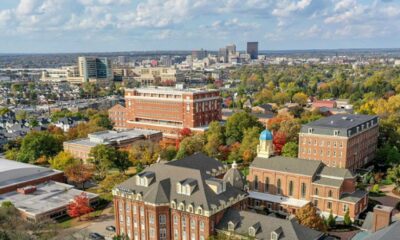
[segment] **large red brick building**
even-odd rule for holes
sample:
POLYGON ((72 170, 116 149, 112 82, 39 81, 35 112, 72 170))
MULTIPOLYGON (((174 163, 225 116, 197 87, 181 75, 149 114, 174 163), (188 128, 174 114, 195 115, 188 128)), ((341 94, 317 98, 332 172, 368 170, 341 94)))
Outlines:
POLYGON ((109 110, 109 116, 114 123, 116 129, 124 129, 135 128, 162 131, 165 138, 176 138, 180 130, 184 128, 188 128, 195 132, 200 132, 205 130, 210 122, 221 120, 221 101, 220 92, 216 90, 180 89, 163 87, 155 87, 151 88, 147 88, 125 89, 125 107, 117 105, 109 110))
POLYGON ((299 135, 299 147, 298 158, 321 161, 328 166, 333 167, 344 168, 354 170, 362 167, 373 159, 376 151, 379 131, 378 126, 378 116, 362 115, 341 114, 331 116, 303 125, 299 135))
POLYGON ((117 186, 113 191, 115 212, 116 230, 118 235, 126 235, 131 239, 168 240, 172 239, 181 240, 191 239, 196 240, 204 240, 215 233, 215 228, 229 208, 241 209, 247 194, 243 190, 244 185, 242 177, 234 178, 241 175, 235 167, 227 171, 227 166, 216 160, 208 157, 203 154, 199 153, 183 159, 165 163, 157 163, 147 168, 141 173, 117 186))

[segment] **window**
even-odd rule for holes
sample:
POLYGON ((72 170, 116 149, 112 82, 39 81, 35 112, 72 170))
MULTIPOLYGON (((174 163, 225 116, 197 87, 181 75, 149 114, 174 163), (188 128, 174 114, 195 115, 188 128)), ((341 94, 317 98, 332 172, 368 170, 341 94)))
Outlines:
POLYGON ((313 132, 313 128, 308 128, 308 133, 312 134, 313 132))
POLYGON ((149 216, 149 222, 150 224, 154 224, 154 216, 155 215, 151 214, 149 216))
POLYGON ((196 225, 196 221, 193 219, 191 219, 190 223, 191 229, 195 229, 196 225))
POLYGON ((136 214, 137 214, 137 207, 135 206, 133 206, 133 213, 136 214))
POLYGON ((319 189, 317 188, 315 188, 314 195, 318 196, 319 194, 319 189))
POLYGON ((179 233, 178 235, 178 230, 176 229, 174 229, 174 240, 178 240, 179 236, 178 237, 179 233))
POLYGON ((191 233, 191 240, 196 240, 195 235, 195 233, 191 233))
POLYGON ((164 214, 160 215, 159 216, 159 223, 162 224, 166 224, 166 215, 164 214))
POLYGON ((200 221, 199 225, 200 227, 200 231, 204 231, 204 225, 205 227, 204 221, 200 221))
POLYGON ((334 135, 334 136, 338 136, 339 134, 339 130, 335 130, 333 131, 334 135))
POLYGON ((314 206, 317 207, 318 207, 318 200, 316 198, 314 201, 314 206))
POLYGON ((150 236, 152 239, 155 235, 155 231, 154 228, 150 228, 150 236))
POLYGON ((165 228, 161 228, 160 231, 160 239, 166 239, 167 233, 167 229, 165 228))
POLYGON ((249 234, 251 237, 255 237, 256 233, 255 229, 252 227, 250 227, 249 230, 249 234))
POLYGON ((254 186, 254 190, 257 191, 258 191, 258 176, 255 176, 254 179, 254 184, 253 182, 254 186))
POLYGON ((278 240, 278 234, 275 232, 271 232, 271 240, 278 240))
POLYGON ((235 227, 235 224, 231 221, 229 222, 228 223, 228 230, 230 231, 234 231, 235 227))
POLYGON ((269 179, 267 176, 265 180, 264 186, 265 190, 264 188, 265 192, 269 192, 269 179))
POLYGON ((176 215, 175 214, 173 220, 175 225, 178 224, 178 216, 176 215))
POLYGON ((329 201, 327 204, 327 209, 332 209, 332 202, 329 201))
POLYGON ((186 226, 186 217, 184 216, 183 215, 181 220, 182 226, 182 228, 185 228, 186 226))
POLYGON ((329 190, 328 193, 328 197, 331 198, 332 198, 332 190, 329 190))
POLYGON ((277 194, 281 194, 281 181, 279 178, 277 181, 277 194))
POLYGON ((301 185, 301 197, 304 198, 306 197, 306 185, 307 184, 303 183, 301 185))
POLYGON ((348 204, 344 204, 343 207, 343 212, 348 212, 346 211, 350 209, 349 208, 348 204))
POLYGON ((144 216, 144 208, 142 207, 140 207, 140 216, 144 216))
POLYGON ((293 181, 289 181, 289 187, 288 192, 289 190, 289 196, 293 196, 293 181))

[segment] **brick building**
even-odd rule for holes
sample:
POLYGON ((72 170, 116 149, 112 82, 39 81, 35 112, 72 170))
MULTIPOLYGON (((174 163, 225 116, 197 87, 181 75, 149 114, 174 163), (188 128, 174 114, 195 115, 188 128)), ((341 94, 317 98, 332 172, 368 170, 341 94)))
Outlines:
POLYGON ((118 106, 114 107, 109 110, 109 116, 114 123, 116 128, 135 128, 162 131, 165 138, 177 138, 177 135, 182 128, 189 128, 195 132, 204 132, 211 121, 217 121, 221 120, 221 101, 220 92, 216 90, 183 89, 162 87, 148 88, 125 89, 125 108, 118 106))
POLYGON ((249 186, 249 205, 257 209, 264 209, 286 215, 294 214, 296 210, 312 202, 322 215, 327 215, 331 212, 341 220, 348 209, 351 219, 357 218, 360 213, 366 209, 367 205, 367 192, 355 189, 355 178, 351 172, 347 169, 329 167, 324 162, 296 158, 292 158, 277 156, 273 156, 272 135, 267 129, 260 134, 260 144, 258 148, 258 155, 250 166, 248 178, 249 186))
POLYGON ((116 228, 117 234, 125 234, 131 239, 167 240, 172 239, 181 240, 185 239, 204 240, 215 233, 215 227, 222 219, 227 209, 232 208, 242 209, 244 200, 247 194, 243 190, 243 180, 238 170, 234 167, 227 171, 227 167, 223 163, 199 153, 186 158, 166 163, 159 163, 152 165, 139 174, 117 186, 113 191, 114 199, 116 228))
POLYGON ((339 114, 331 116, 303 125, 299 135, 299 148, 298 157, 304 159, 316 160, 321 161, 328 166, 354 170, 362 167, 373 159, 376 151, 379 131, 378 126, 378 117, 366 115, 352 115, 348 114, 344 115, 339 114))
POLYGON ((126 149, 130 147, 135 142, 141 140, 149 140, 157 142, 162 139, 162 133, 158 131, 146 130, 134 129, 120 132, 114 131, 104 131, 88 134, 88 138, 77 139, 75 140, 67 141, 63 143, 64 151, 71 153, 74 157, 79 159, 86 160, 89 158, 89 155, 92 148, 100 144, 106 145, 113 146, 120 149, 126 149))

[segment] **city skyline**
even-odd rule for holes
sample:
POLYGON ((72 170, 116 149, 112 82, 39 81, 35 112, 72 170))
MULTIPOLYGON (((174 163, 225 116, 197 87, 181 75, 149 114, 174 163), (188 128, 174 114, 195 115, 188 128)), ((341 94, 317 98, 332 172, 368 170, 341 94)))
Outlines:
POLYGON ((93 52, 171 50, 190 50, 203 48, 214 50, 234 42, 240 50, 246 49, 246 41, 258 41, 260 50, 344 49, 351 48, 396 48, 400 39, 400 3, 389 0, 342 0, 338 1, 326 0, 273 1, 251 0, 242 1, 232 0, 215 1, 205 0, 198 1, 190 0, 144 0, 140 1, 122 0, 19 0, 3 0, 0 4, 0 29, 3 33, 0 42, 0 53, 46 53, 93 52))

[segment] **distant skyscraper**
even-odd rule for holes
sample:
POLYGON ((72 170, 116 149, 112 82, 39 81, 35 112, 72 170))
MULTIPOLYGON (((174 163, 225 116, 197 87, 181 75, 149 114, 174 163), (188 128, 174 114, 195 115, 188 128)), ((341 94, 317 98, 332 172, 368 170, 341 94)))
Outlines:
POLYGON ((201 60, 205 58, 206 56, 207 58, 207 51, 203 49, 199 49, 201 50, 196 50, 192 51, 192 58, 195 59, 201 60))
POLYGON ((220 48, 219 51, 218 55, 218 59, 221 60, 223 57, 223 62, 227 62, 228 60, 228 53, 227 48, 220 48))
POLYGON ((162 56, 161 55, 160 60, 161 65, 168 67, 170 67, 172 65, 172 61, 170 56, 162 56))
POLYGON ((247 42, 247 53, 250 55, 251 59, 257 59, 258 57, 258 42, 247 42))
POLYGON ((80 77, 82 77, 84 81, 85 82, 95 80, 93 81, 102 80, 112 80, 112 73, 110 60, 104 57, 103 58, 89 57, 79 57, 78 60, 78 65, 80 77))
POLYGON ((228 56, 231 56, 236 54, 236 45, 234 44, 230 44, 232 45, 228 45, 227 44, 226 49, 228 53, 228 56))

